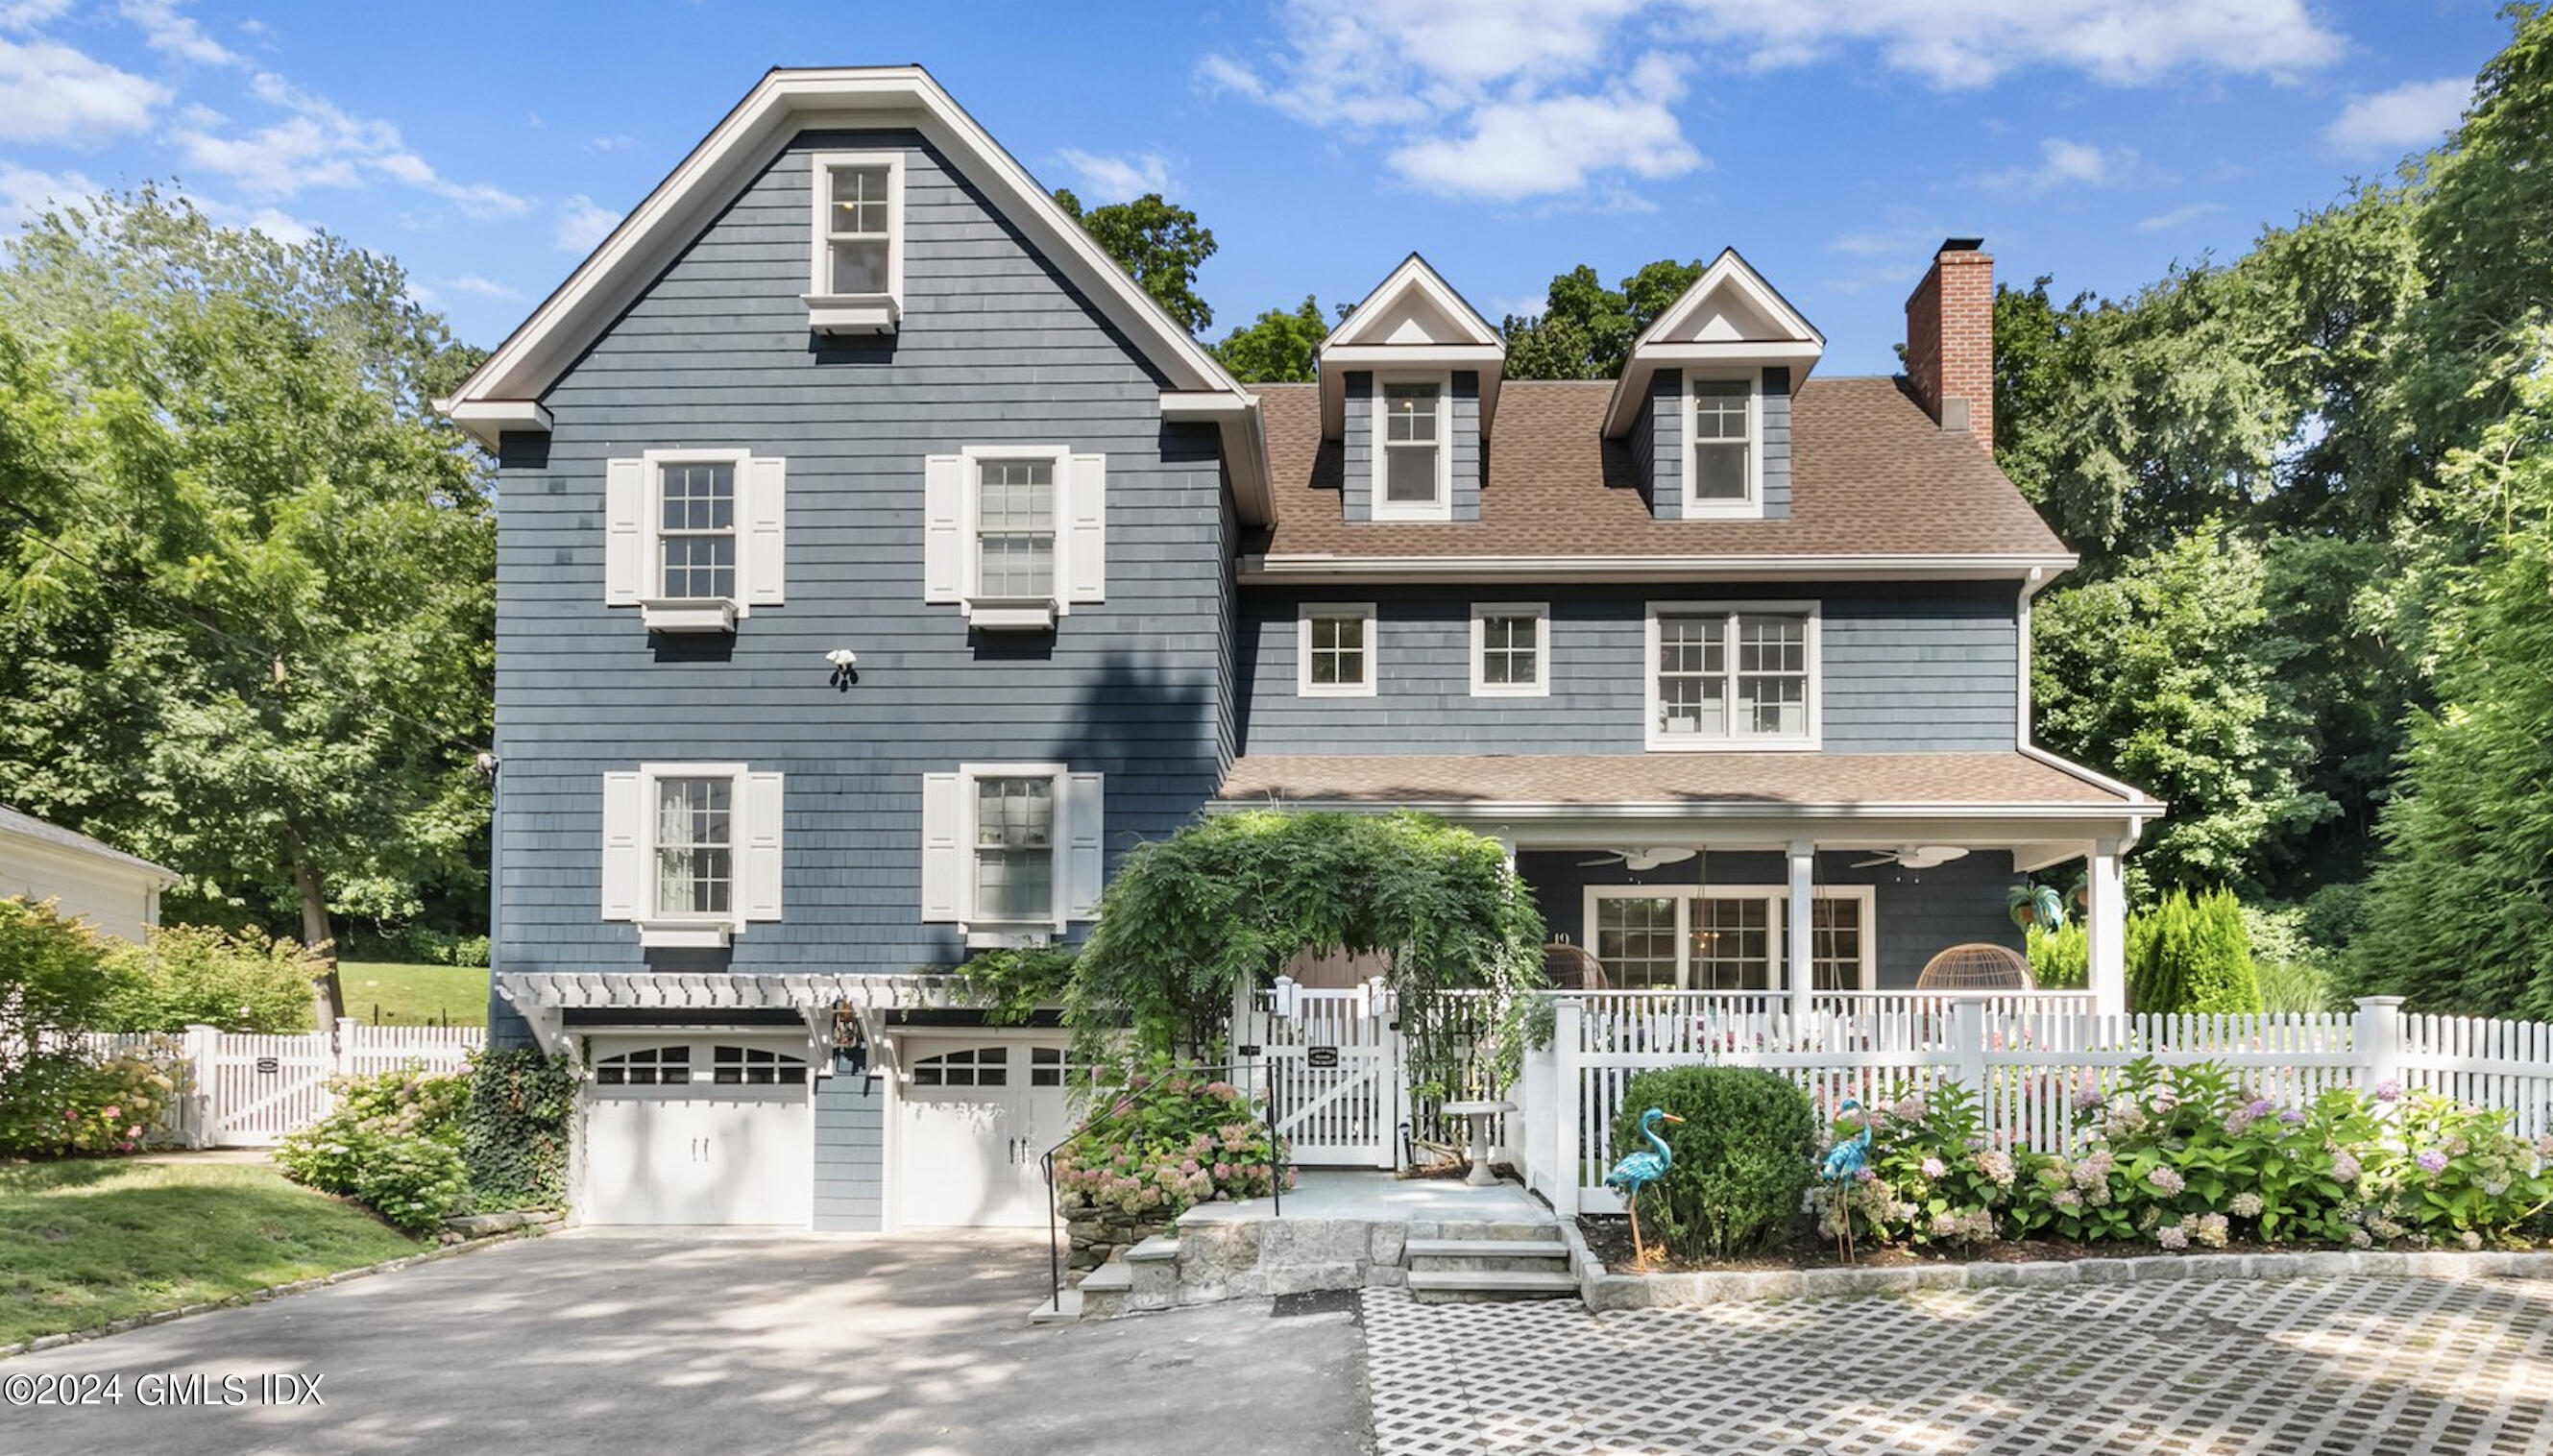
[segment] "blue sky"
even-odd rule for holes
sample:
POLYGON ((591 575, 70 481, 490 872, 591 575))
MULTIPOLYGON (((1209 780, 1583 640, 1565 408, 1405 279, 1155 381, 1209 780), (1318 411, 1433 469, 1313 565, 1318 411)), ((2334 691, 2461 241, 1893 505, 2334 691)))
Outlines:
POLYGON ((1099 201, 1157 187, 1197 210, 1222 244, 1200 279, 1221 332, 1273 304, 1353 301, 1415 247, 1489 314, 1533 306, 1552 274, 1585 261, 1611 281, 1651 259, 1738 248, 1830 336, 1830 373, 1889 370, 1905 293, 1943 235, 1984 235, 2003 279, 2118 293, 2157 278, 2174 259, 2237 255, 2260 227, 2331 201, 2353 176, 2378 176, 2453 125, 2476 70, 2506 39, 2495 0, 2307 4, 2300 0, 1251 0, 1152 5, 534 3, 378 7, 210 0, 0 0, 0 221, 93 188, 173 179, 218 216, 279 232, 320 227, 396 258, 463 338, 492 347, 771 64, 923 62, 1043 179, 1099 201))

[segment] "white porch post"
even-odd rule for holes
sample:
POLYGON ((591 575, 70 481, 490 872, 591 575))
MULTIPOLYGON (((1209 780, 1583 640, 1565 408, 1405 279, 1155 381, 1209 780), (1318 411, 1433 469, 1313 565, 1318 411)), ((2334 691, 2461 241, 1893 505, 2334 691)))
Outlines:
POLYGON ((1814 978, 1812 930, 1814 879, 1814 841, 1803 840, 1791 841, 1788 851, 1789 880, 1788 889, 1789 914, 1786 958, 1789 971, 1789 1008, 1796 1036, 1804 1034, 1812 1013, 1814 978))
POLYGON ((2127 1010, 2124 931, 2125 909, 2120 855, 2103 843, 2095 843, 2087 857, 2087 942, 2088 977, 2096 1015, 2123 1016, 2127 1010))

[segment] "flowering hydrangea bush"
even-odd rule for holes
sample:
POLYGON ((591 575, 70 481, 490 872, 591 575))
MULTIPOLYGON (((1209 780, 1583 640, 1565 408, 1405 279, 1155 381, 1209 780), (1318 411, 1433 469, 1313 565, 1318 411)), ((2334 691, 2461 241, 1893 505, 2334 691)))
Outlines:
MULTIPOLYGON (((2223 1248, 2233 1241, 2468 1247, 2531 1237, 2553 1199, 2553 1136, 2531 1144, 2509 1132, 2507 1116, 2385 1082, 2368 1092, 2332 1088, 2303 1108, 2280 1108, 2219 1065, 2172 1067, 2140 1059, 2105 1083, 2086 1079, 2073 1099, 2079 1154, 2071 1159, 1987 1147, 1974 1097, 1954 1083, 1899 1096, 1872 1109, 1868 1174, 1819 1196, 1822 1231, 1832 1237, 1849 1221, 1855 1237, 1923 1246, 2052 1236, 2082 1242, 2138 1241, 2167 1250, 2223 1248)), ((1838 1140, 1860 1131, 1848 1120, 1835 1128, 1838 1140)))
POLYGON ((160 1039, 143 1049, 95 1062, 80 1054, 34 1059, 12 1071, 0 1103, 0 1154, 35 1157, 118 1155, 136 1152, 166 1139, 166 1118, 183 1089, 187 1063, 175 1042, 160 1039))
POLYGON ((292 1180, 363 1202, 390 1225, 418 1235, 432 1230, 467 1197, 468 1179, 460 1150, 463 1111, 471 1093, 468 1073, 431 1074, 414 1066, 369 1076, 342 1078, 333 1083, 338 1105, 328 1116, 280 1140, 274 1161, 292 1180))
POLYGON ((1057 1204, 1067 1214, 1086 1209, 1114 1210, 1166 1223, 1196 1203, 1268 1195, 1281 1175, 1290 1188, 1295 1171, 1282 1167, 1285 1154, 1281 1141, 1273 1141, 1258 1107, 1237 1087, 1194 1068, 1157 1062, 1125 1078, 1125 1089, 1102 1100, 1094 1117, 1054 1156, 1057 1204))

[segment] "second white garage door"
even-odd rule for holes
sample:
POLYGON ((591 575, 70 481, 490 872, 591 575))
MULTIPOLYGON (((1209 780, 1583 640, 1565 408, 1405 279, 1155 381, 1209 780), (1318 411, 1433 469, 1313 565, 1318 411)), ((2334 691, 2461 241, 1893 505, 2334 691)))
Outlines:
POLYGON ((765 1047, 705 1042, 597 1049, 595 1079, 587 1088, 584 1221, 593 1224, 807 1226, 812 1212, 813 1114, 805 1061, 765 1047))
POLYGON ((908 1038, 903 1042, 903 1069, 896 1141, 898 1213, 907 1227, 1045 1227, 1049 1217, 1042 1155, 1071 1130, 1065 1099, 1064 1048, 1058 1043, 908 1038))

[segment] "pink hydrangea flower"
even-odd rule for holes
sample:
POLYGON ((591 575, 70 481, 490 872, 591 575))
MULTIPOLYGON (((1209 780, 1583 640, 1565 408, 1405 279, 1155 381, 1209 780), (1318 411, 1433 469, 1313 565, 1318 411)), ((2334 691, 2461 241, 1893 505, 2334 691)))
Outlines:
POLYGON ((1922 1162, 1921 1172, 1928 1178, 1937 1179, 1942 1177, 1946 1172, 1946 1168, 1939 1158, 1929 1157, 1922 1162))
POLYGON ((2358 1179, 2362 1172, 2359 1162, 2352 1156, 2346 1153, 2340 1153, 2334 1157, 2332 1169, 2333 1178, 2344 1184, 2355 1183, 2358 1179))
POLYGON ((2374 1090, 2374 1095, 2377 1100, 2387 1103, 2398 1101, 2402 1095, 2402 1088, 2398 1080, 2386 1079, 2380 1082, 2374 1090))
POLYGON ((2184 1190, 2185 1182, 2181 1176, 2168 1167, 2158 1167, 2148 1175, 2147 1181, 2157 1190, 2166 1196, 2177 1196, 2184 1190))
POLYGON ((2422 1170, 2434 1174, 2444 1171, 2448 1164, 2448 1156, 2443 1152, 2431 1148, 2416 1155, 2415 1162, 2422 1170))
POLYGON ((105 1119, 111 1122, 119 1118, 123 1109, 118 1104, 109 1104, 102 1109, 102 1114, 105 1119))
POLYGON ((2164 1250, 2181 1251, 2187 1248, 2190 1241, 2188 1232, 2178 1223, 2160 1225, 2155 1234, 2158 1245, 2164 1250))

